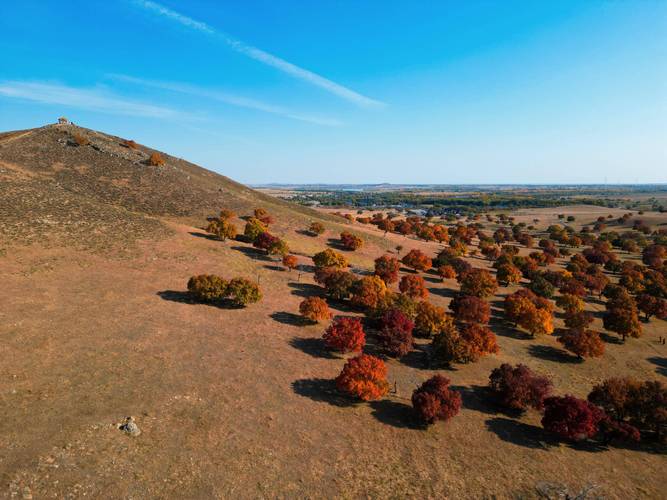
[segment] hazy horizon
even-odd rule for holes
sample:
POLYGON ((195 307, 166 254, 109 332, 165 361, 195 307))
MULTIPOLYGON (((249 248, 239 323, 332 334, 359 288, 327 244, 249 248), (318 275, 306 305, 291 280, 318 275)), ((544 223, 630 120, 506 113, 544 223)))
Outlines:
POLYGON ((555 3, 511 2, 424 3, 388 2, 252 2, 236 3, 129 0, 105 3, 57 3, 28 0, 0 4, 1 47, 5 61, 0 76, 0 129, 7 130, 37 127, 65 115, 79 125, 133 139, 252 185, 280 184, 535 185, 591 185, 660 184, 667 182, 667 2, 568 1, 555 3))

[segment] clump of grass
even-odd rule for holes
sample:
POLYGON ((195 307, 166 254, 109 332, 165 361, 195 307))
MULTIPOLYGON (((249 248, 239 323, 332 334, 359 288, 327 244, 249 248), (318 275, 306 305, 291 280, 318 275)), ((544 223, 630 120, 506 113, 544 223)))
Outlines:
POLYGON ((90 140, 86 137, 80 134, 73 134, 73 139, 75 143, 79 146, 84 146, 90 144, 90 140))
POLYGON ((158 153, 157 152, 153 152, 150 156, 148 160, 149 165, 154 166, 161 166, 165 165, 165 161, 162 156, 158 153))

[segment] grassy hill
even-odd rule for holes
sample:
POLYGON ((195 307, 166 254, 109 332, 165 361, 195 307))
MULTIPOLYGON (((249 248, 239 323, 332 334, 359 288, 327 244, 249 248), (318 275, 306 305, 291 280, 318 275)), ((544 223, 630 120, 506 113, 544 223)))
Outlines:
POLYGON ((240 214, 248 213, 258 206, 266 208, 285 224, 303 227, 312 219, 334 222, 337 218, 277 199, 251 189, 228 178, 178 158, 159 152, 165 163, 160 166, 151 166, 147 160, 155 150, 141 145, 131 148, 124 144, 126 139, 71 125, 49 125, 44 127, 0 134, 0 216, 4 222, 0 229, 0 238, 8 242, 57 242, 86 247, 105 247, 119 243, 130 244, 137 239, 159 237, 168 232, 159 218, 178 217, 197 222, 223 207, 230 208, 240 214), (87 144, 79 145, 75 137, 83 138, 87 144))
MULTIPOLYGON (((372 273, 374 259, 388 251, 419 249, 434 257, 443 245, 355 223, 268 197, 231 180, 166 154, 163 167, 146 164, 153 149, 124 147, 123 139, 72 126, 52 126, 0 134, 0 277, 3 293, 0 315, 0 497, 23 498, 414 498, 565 498, 593 488, 586 498, 664 498, 660 477, 665 465, 664 450, 650 444, 642 447, 560 442, 542 428, 540 412, 511 413, 497 406, 486 389, 490 372, 502 363, 523 364, 553 380, 556 393, 584 398, 603 379, 621 375, 643 380, 662 380, 666 374, 665 321, 655 319, 643 324, 643 337, 623 341, 605 332, 605 356, 582 361, 562 349, 557 335, 531 336, 504 319, 504 298, 528 282, 499 288, 488 300, 499 352, 471 364, 437 365, 429 338, 416 338, 413 349, 401 359, 385 358, 391 392, 379 400, 364 403, 342 395, 333 383, 350 355, 331 352, 321 340, 328 323, 308 324, 297 313, 304 297, 324 296, 324 289, 314 282, 313 253, 338 246, 341 229, 352 229, 364 238, 363 248, 345 253, 357 278, 372 273), (262 206, 276 218, 269 230, 285 239, 298 260, 298 270, 287 271, 279 260, 241 240, 215 240, 198 227, 224 206, 243 216, 262 206), (416 421, 410 402, 413 390, 435 374, 445 375, 463 398, 460 415, 426 429, 416 421), (244 308, 194 301, 186 288, 189 278, 200 273, 250 279, 261 285, 263 300, 244 308), (305 236, 303 229, 313 219, 325 221, 326 231, 318 237, 305 236), (120 427, 131 415, 142 433, 128 437, 120 427), (75 134, 90 142, 77 146, 75 134)), ((585 224, 608 212, 619 218, 624 211, 577 206, 515 212, 518 222, 540 221, 532 234, 537 240, 562 212, 585 224)), ((447 309, 460 284, 421 272, 432 304, 447 309)), ((590 328, 603 333, 604 300, 590 295, 585 306, 595 319, 590 328)), ((377 324, 367 321, 365 352, 383 356, 377 324)), ((359 317, 363 313, 348 301, 327 300, 334 315, 359 317)), ((465 257, 472 266, 494 272, 491 261, 476 254, 465 257)), ((552 270, 563 269, 569 260, 565 255, 552 264, 552 270)), ((640 254, 623 252, 622 259, 640 263, 640 254)), ((557 309, 553 326, 563 328, 564 315, 557 309)), ((488 234, 505 224, 483 221, 488 234)), ((534 249, 519 248, 524 256, 534 249)))

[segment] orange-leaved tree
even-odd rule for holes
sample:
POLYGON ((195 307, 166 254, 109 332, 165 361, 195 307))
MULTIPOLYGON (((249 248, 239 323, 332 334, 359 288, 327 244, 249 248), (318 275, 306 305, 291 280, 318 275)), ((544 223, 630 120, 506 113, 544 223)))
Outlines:
POLYGON ((399 261, 395 257, 388 255, 383 255, 375 260, 375 275, 381 278, 387 285, 395 282, 398 280, 398 274, 400 267, 399 261))
POLYGON ((363 309, 374 309, 388 292, 385 282, 377 276, 365 276, 353 284, 351 302, 356 306, 363 309))
POLYGON ((296 256, 294 255, 289 254, 284 256, 282 260, 283 266, 284 266, 290 270, 290 271, 296 268, 298 264, 298 260, 296 256))
POLYGON ((421 251, 417 249, 413 249, 408 252, 400 261, 408 267, 416 271, 428 271, 432 266, 432 262, 430 258, 425 254, 421 251))
POLYGON ((325 226, 321 223, 316 221, 312 221, 308 229, 308 231, 311 235, 318 236, 324 233, 325 231, 325 226))
POLYGON ((358 236, 354 234, 347 231, 343 231, 340 235, 341 244, 345 249, 355 251, 363 246, 363 240, 358 236))
POLYGON ((339 390, 364 401, 374 400, 378 399, 387 394, 389 387, 387 380, 387 369, 385 363, 380 359, 371 355, 365 354, 364 354, 348 360, 339 376, 335 380, 336 386, 339 390))
POLYGON ((498 284, 495 278, 485 269, 474 268, 469 272, 464 275, 461 281, 461 292, 467 295, 475 296, 481 298, 489 297, 495 293, 498 287, 498 284))
POLYGON ((592 330, 584 329, 569 329, 557 339, 569 351, 581 358, 601 357, 604 353, 604 344, 601 339, 599 333, 592 330))
POLYGON ((415 320, 415 331, 422 336, 429 337, 440 333, 453 323, 452 317, 446 314, 445 310, 441 307, 432 304, 426 301, 423 301, 418 304, 415 320))
POLYGON ((365 335, 360 318, 344 317, 339 317, 334 319, 333 323, 329 326, 323 336, 324 344, 331 349, 344 353, 349 352, 357 352, 361 351, 365 343, 365 335))
POLYGON ((399 290, 408 296, 413 299, 424 298, 428 297, 428 291, 426 287, 424 279, 420 276, 416 275, 403 275, 399 284, 399 290))
POLYGON ((157 152, 152 152, 148 160, 148 164, 151 166, 161 166, 165 165, 165 161, 161 154, 157 152))
POLYGON ((332 316, 326 301, 319 297, 309 297, 302 301, 299 307, 299 312, 304 318, 313 322, 325 321, 331 318, 332 316))

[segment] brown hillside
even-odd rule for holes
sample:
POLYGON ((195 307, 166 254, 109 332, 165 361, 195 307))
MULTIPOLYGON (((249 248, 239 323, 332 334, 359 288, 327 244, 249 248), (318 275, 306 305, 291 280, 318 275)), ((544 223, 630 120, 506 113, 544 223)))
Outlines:
POLYGON ((0 216, 4 222, 0 230, 0 238, 22 242, 69 237, 71 245, 96 246, 107 240, 116 240, 119 234, 129 241, 148 236, 158 236, 166 230, 155 217, 187 217, 199 220, 222 206, 243 214, 260 205, 277 214, 303 220, 301 224, 313 218, 328 217, 303 207, 293 205, 253 190, 228 178, 178 158, 159 152, 165 165, 151 167, 149 159, 154 150, 141 145, 131 148, 124 144, 125 139, 72 125, 51 125, 29 130, 0 133, 0 216))

